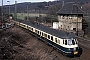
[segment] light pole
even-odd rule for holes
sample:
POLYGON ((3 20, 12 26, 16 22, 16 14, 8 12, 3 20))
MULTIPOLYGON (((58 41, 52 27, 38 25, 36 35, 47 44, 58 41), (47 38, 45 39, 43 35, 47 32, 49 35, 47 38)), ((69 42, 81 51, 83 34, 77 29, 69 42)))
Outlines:
POLYGON ((10 14, 10 1, 6 1, 9 3, 9 16, 10 14))

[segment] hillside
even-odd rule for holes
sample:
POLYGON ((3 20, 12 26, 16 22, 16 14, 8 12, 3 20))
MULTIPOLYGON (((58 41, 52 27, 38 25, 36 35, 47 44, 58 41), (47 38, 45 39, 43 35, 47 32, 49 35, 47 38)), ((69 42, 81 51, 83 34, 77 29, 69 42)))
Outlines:
POLYGON ((90 0, 62 0, 66 2, 71 2, 75 1, 79 3, 84 3, 82 4, 89 3, 90 1, 90 0))
MULTIPOLYGON (((62 5, 62 1, 65 1, 65 3, 68 2, 72 2, 76 1, 78 4, 83 5, 90 2, 90 0, 58 0, 60 1, 56 0, 58 1, 54 1, 50 2, 52 1, 46 2, 37 2, 33 3, 29 2, 19 3, 17 5, 17 12, 20 13, 24 13, 22 12, 26 13, 27 11, 27 7, 28 5, 29 12, 36 13, 46 13, 48 9, 52 7, 53 5, 57 5, 61 6, 62 5)), ((10 7, 10 11, 13 12, 15 11, 15 5, 11 5, 10 7)), ((8 10, 8 5, 6 6, 4 6, 4 12, 8 12, 9 8, 8 10)))
MULTIPOLYGON (((17 12, 20 12, 18 13, 22 12, 26 13, 27 11, 27 7, 28 5, 29 12, 36 13, 38 13, 40 10, 40 13, 44 13, 47 12, 45 11, 49 9, 48 8, 52 5, 54 5, 62 2, 52 1, 54 2, 39 2, 33 3, 29 2, 19 3, 16 5, 17 7, 17 12)), ((14 12, 15 9, 15 5, 11 5, 10 8, 11 12, 14 12)), ((9 8, 8 10, 8 5, 6 6, 4 6, 4 12, 8 12, 9 8)))

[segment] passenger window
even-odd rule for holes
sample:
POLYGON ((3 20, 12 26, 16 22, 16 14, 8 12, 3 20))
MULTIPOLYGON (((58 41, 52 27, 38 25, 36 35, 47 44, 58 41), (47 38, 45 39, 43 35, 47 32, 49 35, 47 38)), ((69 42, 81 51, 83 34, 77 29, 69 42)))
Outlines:
POLYGON ((55 38, 55 42, 57 43, 57 38, 55 38))
POLYGON ((67 45, 67 40, 65 40, 65 45, 67 45))
POLYGON ((44 34, 45 38, 47 38, 47 34, 44 34))
POLYGON ((33 27, 32 30, 33 32, 33 27))
POLYGON ((38 33, 39 35, 39 30, 38 33))
POLYGON ((50 35, 48 35, 48 39, 50 39, 50 35))
POLYGON ((78 44, 77 40, 75 39, 76 44, 78 44))
POLYGON ((63 43, 64 45, 64 41, 63 39, 63 43))
POLYGON ((51 36, 51 40, 53 41, 53 36, 51 36))
POLYGON ((73 39, 72 41, 73 45, 75 45, 75 41, 73 39))
POLYGON ((40 34, 41 36, 41 31, 40 34))
POLYGON ((42 35, 43 37, 43 33, 42 31, 42 35))
POLYGON ((60 40, 58 38, 58 42, 60 45, 60 40))

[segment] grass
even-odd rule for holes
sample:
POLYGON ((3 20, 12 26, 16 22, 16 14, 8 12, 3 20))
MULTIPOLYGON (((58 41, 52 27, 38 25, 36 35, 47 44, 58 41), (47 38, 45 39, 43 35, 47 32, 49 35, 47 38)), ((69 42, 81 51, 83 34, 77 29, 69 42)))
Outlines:
MULTIPOLYGON (((17 18, 20 19, 24 20, 24 19, 27 15, 27 13, 17 13, 17 18)), ((29 17, 38 17, 40 15, 37 13, 29 13, 29 17)), ((43 16, 41 17, 45 17, 47 15, 45 14, 39 14, 43 16)), ((13 12, 12 14, 14 15, 13 12)))

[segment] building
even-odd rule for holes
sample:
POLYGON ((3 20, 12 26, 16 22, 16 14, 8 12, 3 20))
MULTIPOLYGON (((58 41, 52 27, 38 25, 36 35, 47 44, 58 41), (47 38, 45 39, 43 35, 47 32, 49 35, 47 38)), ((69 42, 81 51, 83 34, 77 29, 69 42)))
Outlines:
POLYGON ((63 7, 62 5, 62 8, 57 12, 58 16, 59 26, 60 29, 68 31, 82 31, 82 23, 84 11, 82 11, 80 7, 74 2, 67 2, 69 3, 65 3, 63 7))

